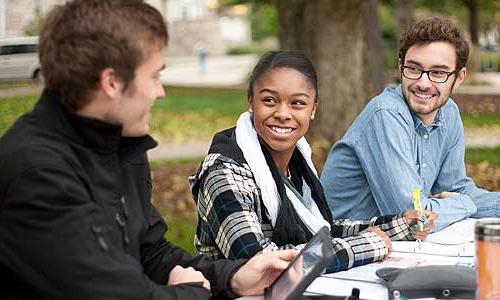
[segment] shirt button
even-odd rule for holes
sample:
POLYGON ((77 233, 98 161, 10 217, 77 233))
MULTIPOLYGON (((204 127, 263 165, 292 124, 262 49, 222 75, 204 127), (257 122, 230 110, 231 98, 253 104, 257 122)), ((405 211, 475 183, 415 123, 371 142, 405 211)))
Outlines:
POLYGON ((423 168, 426 168, 426 164, 424 162, 422 165, 423 168))
POLYGON ((424 139, 428 139, 429 135, 428 137, 428 134, 424 134, 423 137, 424 139))

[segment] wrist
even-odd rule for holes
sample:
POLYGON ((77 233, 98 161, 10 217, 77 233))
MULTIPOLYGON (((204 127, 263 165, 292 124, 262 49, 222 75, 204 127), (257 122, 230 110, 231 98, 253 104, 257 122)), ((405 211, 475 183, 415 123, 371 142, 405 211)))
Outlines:
POLYGON ((240 296, 243 296, 243 290, 242 283, 240 279, 240 270, 245 264, 247 260, 239 260, 240 265, 234 268, 230 274, 229 275, 229 279, 230 280, 226 281, 229 287, 229 289, 227 289, 226 296, 230 298, 236 298, 240 296))
POLYGON ((230 289, 232 293, 236 296, 242 296, 242 292, 241 281, 239 280, 239 276, 237 271, 231 278, 230 283, 230 289))

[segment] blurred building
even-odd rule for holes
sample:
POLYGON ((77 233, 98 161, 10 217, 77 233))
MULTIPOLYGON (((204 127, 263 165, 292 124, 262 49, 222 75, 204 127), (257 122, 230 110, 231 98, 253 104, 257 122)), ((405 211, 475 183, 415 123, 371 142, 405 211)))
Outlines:
MULTIPOLYGON (((247 44, 251 41, 250 25, 246 17, 249 10, 244 6, 237 6, 221 15, 219 7, 219 0, 145 0, 158 9, 167 20, 171 39, 168 51, 169 55, 196 55, 196 49, 203 47, 208 54, 224 54, 229 47, 247 44)), ((69 0, 0 0, 0 38, 6 37, 23 36, 26 27, 40 14, 44 15, 55 5, 64 3, 69 0)))

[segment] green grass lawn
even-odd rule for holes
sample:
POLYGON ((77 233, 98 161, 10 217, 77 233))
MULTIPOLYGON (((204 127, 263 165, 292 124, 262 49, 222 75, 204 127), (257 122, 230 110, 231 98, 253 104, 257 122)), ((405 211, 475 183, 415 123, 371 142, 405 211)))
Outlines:
POLYGON ((38 94, 37 96, 33 96, 13 97, 0 99, 0 137, 7 130, 18 117, 26 112, 30 111, 38 98, 38 94))
POLYGON ((466 114, 462 115, 462 120, 465 128, 474 128, 489 127, 493 126, 498 127, 500 126, 500 114, 466 114))
POLYGON ((162 214, 168 227, 168 230, 165 236, 166 240, 169 241, 182 248, 191 254, 195 254, 194 239, 196 228, 196 224, 197 220, 195 215, 184 215, 180 216, 173 213, 169 213, 165 208, 159 208, 160 213, 162 214))
POLYGON ((152 135, 161 142, 178 142, 198 140, 210 140, 213 135, 220 130, 234 126, 240 113, 247 109, 246 98, 246 92, 242 90, 226 89, 200 88, 186 88, 166 87, 166 99, 156 102, 152 112, 151 129, 152 135))
POLYGON ((494 166, 500 167, 500 147, 493 148, 467 148, 466 151, 466 159, 465 157, 466 162, 472 164, 476 164, 481 163, 486 161, 490 164, 494 166))
MULTIPOLYGON (((247 109, 246 98, 246 92, 242 90, 229 89, 195 88, 166 87, 167 98, 156 102, 153 108, 151 124, 152 134, 161 141, 186 141, 190 140, 209 139, 218 131, 234 125, 240 113, 247 109)), ((39 95, 14 97, 0 99, 0 136, 4 133, 19 116, 32 109, 39 95)))

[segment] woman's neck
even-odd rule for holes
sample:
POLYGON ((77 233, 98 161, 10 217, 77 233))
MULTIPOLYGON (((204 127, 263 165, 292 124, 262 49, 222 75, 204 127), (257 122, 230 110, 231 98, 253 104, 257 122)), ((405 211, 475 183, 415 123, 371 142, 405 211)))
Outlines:
POLYGON ((271 157, 277 168, 283 175, 287 176, 288 166, 294 151, 295 147, 294 148, 281 151, 276 151, 274 150, 265 143, 259 136, 259 140, 262 146, 266 148, 269 152, 271 155, 271 157))
POLYGON ((293 152, 294 151, 282 152, 278 152, 271 150, 271 156, 278 170, 281 172, 286 176, 288 175, 288 166, 292 156, 293 152))

